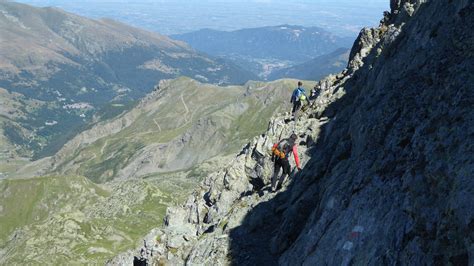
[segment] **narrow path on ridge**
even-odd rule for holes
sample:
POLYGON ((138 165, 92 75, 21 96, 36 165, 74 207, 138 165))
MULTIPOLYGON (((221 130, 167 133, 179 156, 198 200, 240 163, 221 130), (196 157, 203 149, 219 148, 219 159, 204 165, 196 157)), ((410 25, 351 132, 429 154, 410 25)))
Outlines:
POLYGON ((156 120, 157 119, 153 118, 154 123, 156 124, 159 130, 160 133, 162 130, 159 124, 156 120))
MULTIPOLYGON (((194 112, 192 112, 190 118, 187 117, 190 112, 188 107, 184 99, 183 93, 181 93, 180 98, 182 102, 185 109, 184 118, 186 123, 181 126, 177 129, 184 127, 190 123, 191 122, 194 115, 194 112)), ((153 133, 161 133, 162 131, 161 127, 154 117, 153 121, 158 128, 159 131, 152 131, 144 132, 131 136, 125 137, 124 139, 132 138, 143 135, 153 133)), ((101 157, 104 153, 104 151, 110 140, 119 139, 117 138, 109 138, 111 139, 106 139, 100 150, 101 157)), ((164 143, 154 143, 157 144, 166 144, 164 143)))
POLYGON ((100 151, 101 153, 101 157, 104 153, 104 150, 107 145, 107 144, 110 139, 106 139, 104 142, 103 146, 102 146, 100 151))
POLYGON ((189 112, 189 110, 185 102, 183 97, 183 93, 182 92, 180 97, 183 104, 185 108, 185 111, 184 118, 187 123, 188 121, 187 117, 186 117, 189 112))

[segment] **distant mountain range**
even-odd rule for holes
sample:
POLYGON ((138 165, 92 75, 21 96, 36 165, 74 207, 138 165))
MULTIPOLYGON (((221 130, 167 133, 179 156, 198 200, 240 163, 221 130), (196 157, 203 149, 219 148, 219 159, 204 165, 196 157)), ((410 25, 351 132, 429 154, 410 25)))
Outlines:
MULTIPOLYGON (((184 75, 206 82, 220 84, 240 84, 257 77, 248 71, 221 59, 216 59, 195 51, 188 45, 161 35, 134 28, 118 22, 106 19, 100 20, 87 19, 55 8, 37 8, 22 4, 2 1, 0 5, 0 35, 2 39, 0 43, 0 86, 10 93, 18 93, 28 99, 40 101, 38 105, 30 111, 28 116, 12 118, 14 123, 3 121, 1 134, 19 151, 23 149, 34 150, 34 154, 39 157, 54 153, 75 132, 91 121, 93 116, 106 107, 105 112, 110 113, 111 103, 122 104, 138 99, 153 89, 154 85, 160 80, 184 75), (4 133, 7 127, 9 134, 4 133)), ((3 103, 5 94, 0 94, 3 103)), ((118 113, 122 108, 115 108, 118 113)))
POLYGON ((319 27, 307 27, 288 25, 281 25, 230 31, 230 32, 205 29, 189 33, 170 36, 175 39, 185 41, 198 50, 209 54, 215 56, 226 58, 243 67, 252 71, 257 74, 262 78, 268 78, 273 70, 289 67, 309 61, 317 57, 334 52, 338 48, 346 48, 351 47, 354 40, 353 38, 337 36, 319 27))
POLYGON ((330 74, 334 74, 339 72, 345 68, 349 59, 350 49, 340 48, 335 51, 329 54, 324 55, 317 57, 314 59, 298 65, 274 71, 268 77, 269 80, 272 80, 284 78, 291 78, 309 80, 319 80, 325 77, 330 74))
POLYGON ((307 27, 287 25, 282 25, 278 26, 273 26, 238 30, 229 32, 206 29, 184 34, 169 36, 175 39, 185 41, 198 50, 214 55, 222 56, 236 54, 257 58, 270 58, 300 62, 304 62, 333 51, 339 47, 350 47, 353 42, 353 38, 339 37, 318 27, 307 27))

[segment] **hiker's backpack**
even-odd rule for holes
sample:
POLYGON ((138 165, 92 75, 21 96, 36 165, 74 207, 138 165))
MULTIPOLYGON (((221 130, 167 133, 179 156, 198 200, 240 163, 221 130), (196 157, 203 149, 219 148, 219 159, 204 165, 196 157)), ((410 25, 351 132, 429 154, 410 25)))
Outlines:
POLYGON ((295 98, 299 98, 299 97, 301 93, 301 89, 300 88, 296 88, 298 89, 295 89, 294 93, 293 93, 295 98))
POLYGON ((291 102, 299 101, 300 96, 305 93, 304 92, 303 89, 299 88, 297 88, 293 91, 291 99, 291 102))
POLYGON ((294 144, 288 139, 284 139, 280 141, 277 146, 272 148, 272 151, 275 156, 280 158, 283 159, 287 158, 292 150, 294 144))

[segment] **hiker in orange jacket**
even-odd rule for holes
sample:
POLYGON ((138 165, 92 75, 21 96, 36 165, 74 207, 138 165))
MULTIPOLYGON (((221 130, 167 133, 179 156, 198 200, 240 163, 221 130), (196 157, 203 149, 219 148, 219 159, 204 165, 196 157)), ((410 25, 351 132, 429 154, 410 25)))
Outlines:
POLYGON ((293 152, 294 159, 298 170, 301 170, 300 163, 297 151, 297 144, 296 146, 297 135, 293 133, 288 139, 284 139, 273 145, 272 150, 272 161, 274 161, 274 172, 271 181, 272 189, 272 193, 280 189, 287 175, 289 175, 291 171, 291 167, 289 161, 289 157, 293 152), (282 167, 283 171, 278 181, 278 185, 276 187, 277 180, 280 170, 282 167))

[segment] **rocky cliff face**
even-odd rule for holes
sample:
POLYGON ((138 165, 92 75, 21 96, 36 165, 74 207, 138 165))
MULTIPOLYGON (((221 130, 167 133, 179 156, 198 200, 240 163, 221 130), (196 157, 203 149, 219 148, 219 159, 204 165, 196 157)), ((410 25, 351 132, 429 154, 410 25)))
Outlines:
MULTIPOLYGON (((474 190, 473 103, 474 61, 472 49, 474 42, 474 0, 450 1, 392 0, 392 11, 386 14, 378 29, 363 29, 352 50, 349 66, 342 74, 322 80, 323 93, 317 100, 314 108, 308 111, 298 123, 289 122, 286 116, 275 117, 270 123, 266 133, 254 139, 226 168, 208 176, 182 206, 168 209, 164 228, 152 232, 147 238, 146 254, 153 263, 220 265, 224 264, 251 265, 281 264, 286 265, 393 265, 398 264, 421 265, 472 265, 474 261, 474 190), (300 151, 305 169, 293 175, 282 191, 275 194, 268 192, 268 181, 272 166, 268 153, 269 148, 279 137, 288 135, 293 129, 300 137, 300 151)), ((131 263, 131 252, 111 260, 110 264, 131 263)))

